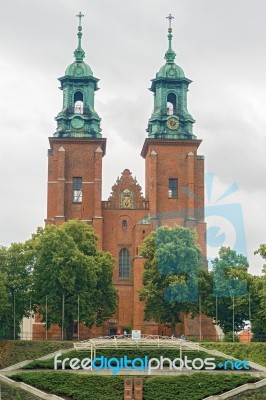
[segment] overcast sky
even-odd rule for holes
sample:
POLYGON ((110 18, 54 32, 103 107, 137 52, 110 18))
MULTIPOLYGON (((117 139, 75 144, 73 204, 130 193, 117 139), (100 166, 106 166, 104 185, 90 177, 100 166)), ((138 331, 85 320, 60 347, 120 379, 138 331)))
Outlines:
MULTIPOLYGON (((194 131, 198 138, 203 140, 198 153, 206 155, 206 172, 214 174, 212 194, 207 206, 216 206, 219 214, 220 207, 240 202, 243 212, 248 254, 252 273, 260 273, 263 261, 260 257, 252 255, 261 243, 266 243, 266 215, 265 211, 266 191, 266 158, 264 153, 266 146, 266 38, 266 0, 133 0, 89 0, 62 1, 11 0, 1 4, 0 25, 0 175, 1 179, 0 202, 0 243, 5 246, 15 241, 24 241, 43 223, 46 213, 47 161, 48 137, 54 134, 56 127, 54 118, 61 109, 62 97, 57 78, 63 76, 66 68, 73 61, 73 52, 76 47, 77 13, 81 10, 85 16, 83 23, 83 47, 86 53, 86 61, 91 67, 99 82, 100 89, 96 95, 95 109, 102 119, 103 136, 107 138, 107 152, 104 162, 104 199, 108 198, 111 188, 117 177, 125 168, 129 168, 144 189, 144 163, 140 153, 146 134, 147 123, 152 111, 152 93, 148 90, 150 82, 164 62, 164 54, 167 48, 167 21, 165 17, 170 13, 175 17, 173 21, 173 47, 177 54, 176 61, 184 70, 186 77, 193 80, 188 96, 188 109, 196 120, 194 131), (239 189, 225 198, 219 199, 234 182, 239 189)), ((234 224, 231 210, 229 217, 219 216, 220 230, 212 241, 211 255, 215 255, 224 232, 224 244, 234 246, 240 228, 234 224)), ((207 221, 210 229, 218 224, 211 216, 207 221)))

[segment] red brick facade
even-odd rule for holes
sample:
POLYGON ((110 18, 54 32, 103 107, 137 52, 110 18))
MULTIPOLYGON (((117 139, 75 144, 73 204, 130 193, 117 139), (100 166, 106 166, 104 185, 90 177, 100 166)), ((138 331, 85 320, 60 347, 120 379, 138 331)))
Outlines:
MULTIPOLYGON (((204 159, 196 153, 200 144, 199 140, 146 139, 141 154, 145 159, 145 196, 141 193, 141 188, 128 169, 124 170, 121 176, 113 186, 111 195, 107 201, 102 201, 102 159, 105 153, 106 139, 66 138, 50 138, 50 149, 48 155, 48 203, 46 224, 60 224, 67 220, 76 218, 84 220, 93 225, 99 237, 99 249, 111 252, 116 261, 113 280, 118 291, 119 305, 116 314, 102 327, 89 329, 80 325, 80 338, 86 338, 91 335, 104 335, 118 333, 124 330, 139 329, 143 332, 157 334, 170 334, 169 327, 144 321, 144 310, 143 303, 139 301, 138 292, 142 284, 143 260, 139 255, 139 247, 145 237, 157 226, 164 224, 172 226, 176 223, 196 229, 203 256, 206 256, 204 210, 204 159), (128 276, 121 276, 119 269, 119 254, 125 248, 128 252, 130 265, 128 276), (77 202, 73 201, 73 177, 82 177, 82 200, 77 202), (178 193, 175 199, 169 197, 168 186, 169 178, 178 179, 178 193)), ((184 323, 177 327, 178 332, 200 337, 198 320, 191 323, 188 318, 184 318, 184 323)), ((33 330, 33 338, 45 338, 44 327, 37 318, 33 330)), ((48 332, 48 338, 60 338, 60 328, 54 325, 48 332)), ((205 335, 215 336, 215 331, 210 320, 205 335)))
MULTIPOLYGON (((145 161, 145 195, 141 194, 141 188, 126 168, 112 188, 112 194, 107 201, 102 201, 102 160, 105 153, 106 139, 102 138, 100 123, 101 119, 94 109, 94 95, 98 87, 98 79, 94 76, 90 67, 83 60, 86 54, 81 47, 82 29, 80 16, 78 31, 78 48, 74 51, 75 61, 68 66, 64 76, 59 79, 63 96, 63 107, 56 117, 57 127, 55 134, 50 139, 50 148, 48 152, 48 192, 46 224, 60 224, 71 219, 80 219, 92 225, 99 237, 98 248, 111 253, 116 261, 113 280, 118 291, 119 305, 116 314, 101 328, 86 329, 83 325, 80 329, 81 337, 85 337, 91 334, 113 334, 126 329, 140 329, 145 333, 166 333, 169 329, 144 320, 143 305, 139 300, 138 292, 141 287, 144 260, 139 256, 139 247, 150 232, 160 225, 172 226, 176 224, 196 230, 203 257, 206 258, 204 210, 204 157, 196 153, 201 142, 193 133, 193 125, 195 121, 187 110, 187 92, 191 80, 185 77, 184 71, 175 62, 175 53, 172 49, 172 31, 170 14, 168 33, 168 49, 165 54, 165 63, 152 81, 151 90, 154 95, 154 106, 152 115, 148 122, 148 138, 145 140, 141 154, 145 161)), ((44 327, 37 319, 34 328, 34 334, 44 335, 44 327)), ((183 333, 189 334, 191 324, 185 323, 177 328, 183 333)), ((54 326, 49 331, 49 337, 60 335, 59 327, 54 326)))

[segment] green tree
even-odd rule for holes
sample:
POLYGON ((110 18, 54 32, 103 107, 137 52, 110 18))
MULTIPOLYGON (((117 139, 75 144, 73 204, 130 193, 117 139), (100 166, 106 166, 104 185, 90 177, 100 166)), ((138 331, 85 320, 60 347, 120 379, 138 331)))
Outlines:
MULTIPOLYGON (((2 246, 0 246, 0 321, 2 321, 0 325, 1 327, 3 324, 3 320, 6 307, 7 307, 8 298, 7 287, 7 277, 6 272, 4 272, 5 261, 6 255, 6 248, 2 246)), ((1 333, 0 331, 0 335, 1 337, 1 333)))
POLYGON ((266 275, 260 276, 254 276, 253 279, 251 289, 251 309, 250 307, 251 315, 251 330, 253 334, 253 341, 266 341, 266 275))
MULTIPOLYGON (((254 252, 255 255, 258 254, 266 261, 266 244, 261 244, 259 248, 259 249, 254 252)), ((264 263, 262 272, 266 274, 266 263, 265 265, 264 263)))
POLYGON ((245 322, 249 317, 249 303, 248 296, 250 292, 250 288, 252 281, 252 276, 248 272, 249 265, 246 257, 241 254, 238 254, 233 250, 228 247, 220 247, 219 256, 212 261, 213 267, 214 295, 217 296, 218 310, 218 320, 217 322, 222 328, 225 333, 232 332, 234 322, 235 331, 239 331, 245 326, 245 322))
POLYGON ((215 319, 216 307, 216 301, 213 288, 213 272, 205 269, 201 269, 199 273, 199 281, 198 285, 200 304, 201 314, 203 314, 212 318, 215 319))
POLYGON ((30 312, 32 281, 32 274, 31 263, 32 253, 26 249, 23 243, 12 243, 9 248, 0 247, 0 297, 0 317, 1 335, 8 338, 18 337, 20 330, 20 324, 24 316, 29 316, 30 312))
POLYGON ((97 250, 97 237, 92 227, 84 222, 75 220, 66 222, 60 226, 51 225, 39 230, 27 244, 34 251, 33 270, 33 284, 35 310, 45 318, 46 314, 46 300, 47 304, 48 327, 53 323, 64 326, 67 338, 72 339, 74 324, 78 317, 78 299, 79 297, 80 322, 90 327, 95 324, 99 326, 114 314, 117 304, 117 294, 111 279, 114 266, 114 261, 111 255, 97 250))
MULTIPOLYGON (((2 272, 0 272, 0 321, 1 321, 0 325, 2 328, 3 324, 3 321, 8 302, 7 282, 7 277, 6 273, 2 272)), ((0 333, 0 338, 1 336, 1 331, 0 333)))
POLYGON ((195 232, 189 229, 178 226, 171 228, 163 226, 151 233, 145 240, 141 250, 141 254, 146 260, 144 267, 143 280, 143 287, 140 291, 140 300, 145 301, 145 319, 149 320, 153 319, 157 322, 164 323, 170 323, 172 333, 175 334, 175 324, 181 321, 181 313, 197 313, 198 308, 197 304, 198 300, 198 279, 199 271, 202 266, 202 259, 199 247, 196 242, 196 236, 195 232))
MULTIPOLYGON (((264 264, 262 269, 263 275, 261 276, 255 276, 252 289, 253 289, 253 306, 251 312, 251 328, 254 335, 253 340, 266 340, 266 264, 264 264)), ((258 250, 255 251, 254 254, 259 254, 266 262, 266 244, 261 244, 258 250)))

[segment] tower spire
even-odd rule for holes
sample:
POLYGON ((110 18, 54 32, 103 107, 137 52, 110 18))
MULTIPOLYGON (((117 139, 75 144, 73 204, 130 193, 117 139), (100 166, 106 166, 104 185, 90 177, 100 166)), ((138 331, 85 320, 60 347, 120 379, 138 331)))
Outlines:
POLYGON ((82 33, 82 29, 81 20, 84 16, 80 11, 76 16, 78 19, 79 17, 78 33, 77 31, 78 41, 78 46, 76 50, 74 52, 75 60, 78 62, 82 62, 85 56, 85 53, 81 46, 82 33))
POLYGON ((81 21, 84 16, 80 11, 76 16, 78 19, 78 30, 77 34, 78 38, 78 45, 74 53, 75 60, 66 68, 65 75, 59 79, 63 93, 63 108, 56 117, 57 125, 57 130, 54 137, 66 137, 101 138, 100 118, 94 108, 95 92, 98 88, 98 83, 99 79, 95 78, 89 65, 84 62, 85 53, 82 47, 81 41, 82 37, 82 28, 81 21))
POLYGON ((165 59, 168 64, 173 64, 175 59, 176 54, 172 49, 172 43, 171 45, 173 35, 172 34, 172 28, 171 23, 174 18, 171 14, 165 18, 169 20, 168 35, 168 49, 166 53, 165 54, 165 59))

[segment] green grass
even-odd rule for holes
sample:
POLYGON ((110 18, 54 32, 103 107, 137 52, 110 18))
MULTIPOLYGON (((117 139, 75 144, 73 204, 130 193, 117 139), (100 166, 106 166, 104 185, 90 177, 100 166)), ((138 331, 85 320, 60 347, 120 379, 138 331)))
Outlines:
MULTIPOLYGON (((201 400, 205 397, 215 394, 222 393, 249 382, 257 381, 258 379, 246 374, 232 375, 234 374, 214 374, 196 373, 189 376, 185 375, 160 377, 145 377, 143 380, 143 400, 201 400)), ((19 373, 12 378, 32 385, 42 390, 46 390, 58 395, 65 395, 74 400, 123 400, 123 387, 124 377, 120 376, 102 376, 57 372, 33 372, 31 373, 19 373)))
POLYGON ((202 343, 202 346, 208 349, 212 349, 220 351, 224 353, 232 356, 238 359, 252 361, 261 365, 266 366, 266 343, 259 342, 249 343, 232 343, 210 342, 202 343))
POLYGON ((4 368, 11 365, 27 360, 35 359, 56 351, 62 349, 69 348, 73 348, 73 343, 69 342, 51 341, 24 341, 20 340, 16 341, 12 341, 0 340, 0 369, 4 368))

